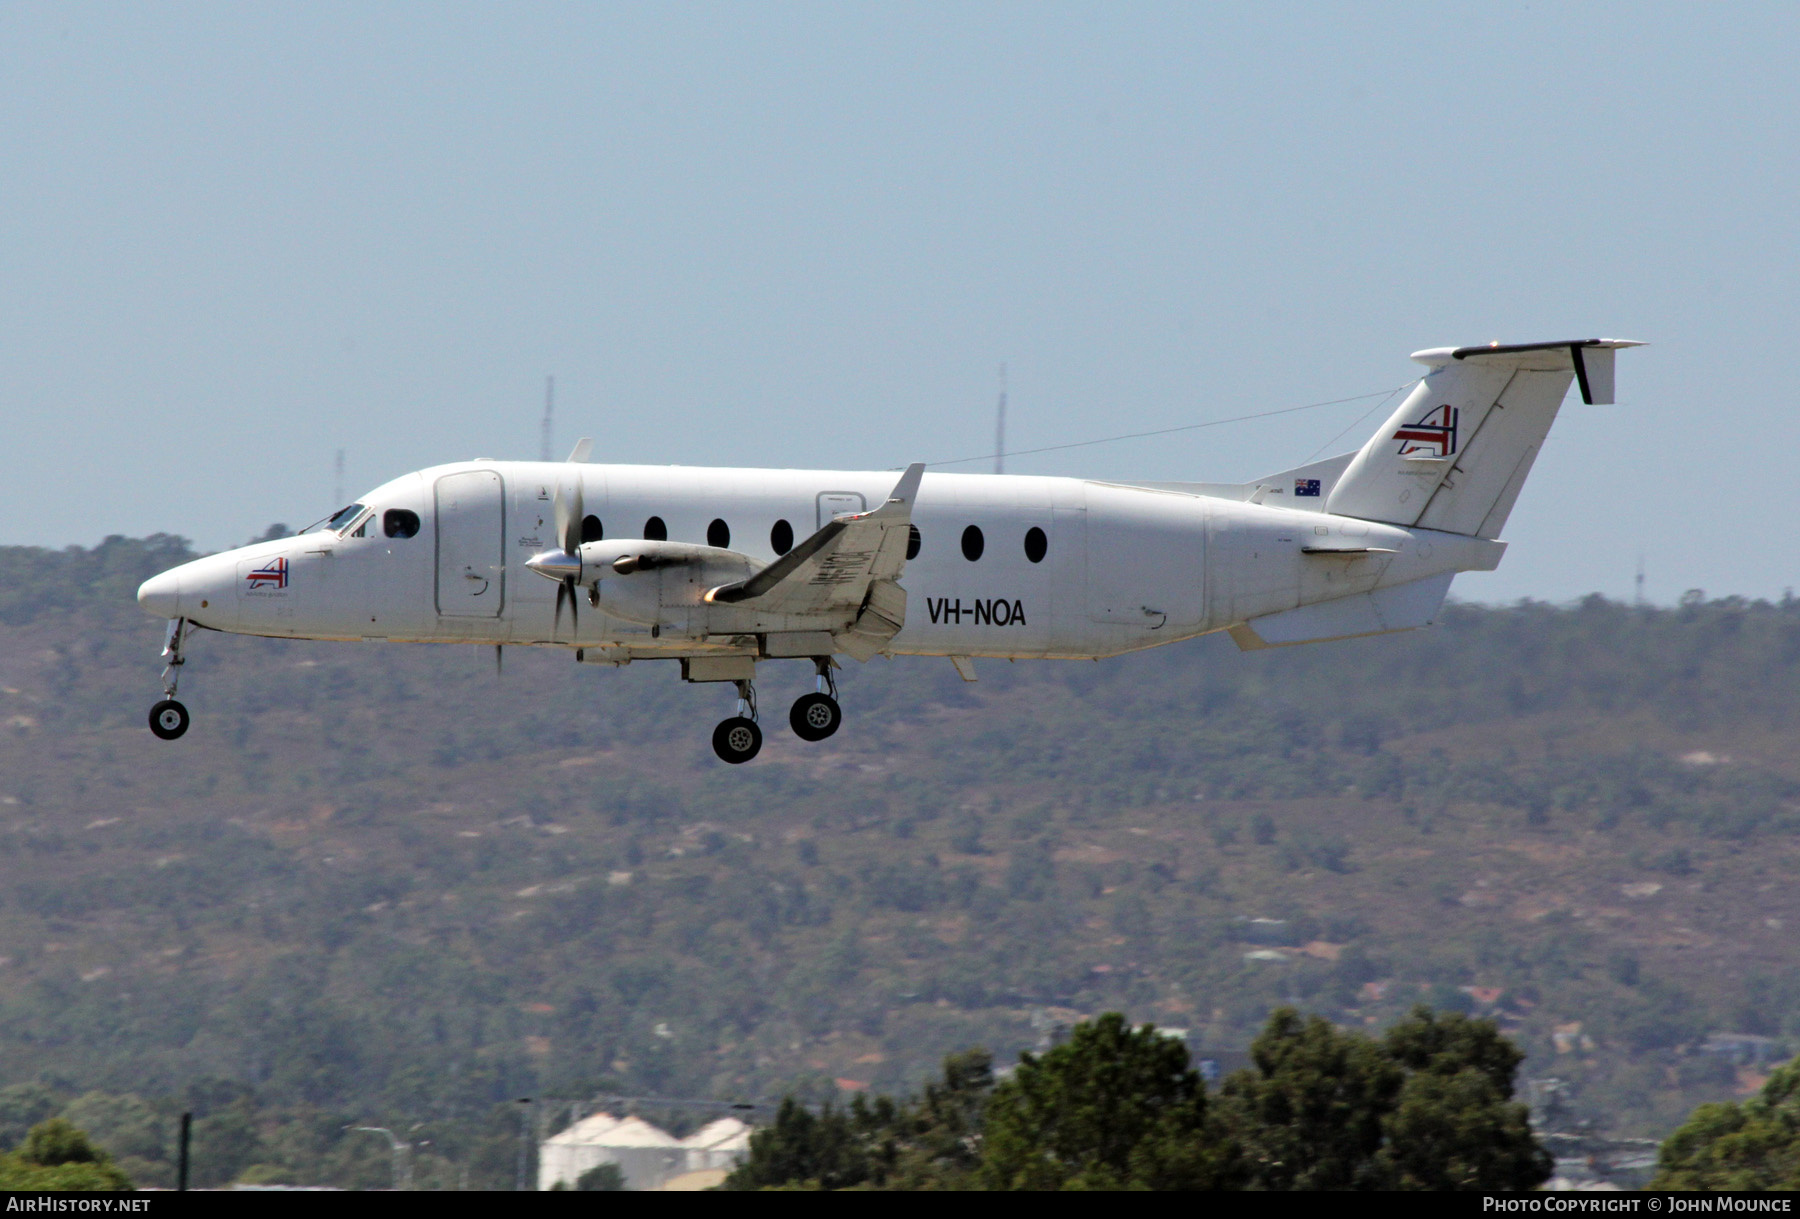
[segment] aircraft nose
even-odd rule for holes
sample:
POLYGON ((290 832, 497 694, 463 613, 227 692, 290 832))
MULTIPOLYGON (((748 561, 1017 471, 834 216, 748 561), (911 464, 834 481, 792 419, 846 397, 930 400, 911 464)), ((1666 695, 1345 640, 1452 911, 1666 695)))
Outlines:
POLYGON ((158 617, 172 618, 180 616, 179 580, 175 571, 171 570, 152 577, 141 585, 137 594, 137 601, 143 609, 158 617))

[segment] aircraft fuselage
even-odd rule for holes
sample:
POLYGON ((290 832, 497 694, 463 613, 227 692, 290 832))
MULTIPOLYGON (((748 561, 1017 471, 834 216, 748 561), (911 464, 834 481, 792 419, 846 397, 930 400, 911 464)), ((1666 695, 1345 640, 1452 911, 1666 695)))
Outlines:
MULTIPOLYGON (((555 545, 553 503, 559 481, 579 478, 585 512, 605 540, 661 538, 737 551, 764 565, 836 516, 879 506, 894 483, 895 473, 479 461, 434 467, 388 482, 357 501, 364 507, 341 526, 207 556, 150 581, 139 599, 153 612, 226 632, 297 638, 581 647, 586 659, 615 661, 708 654, 804 655, 733 606, 706 604, 701 580, 656 598, 655 614, 609 612, 609 587, 645 576, 602 576, 598 605, 556 623, 556 585, 525 568, 525 560, 555 545)), ((905 624, 884 650, 892 654, 1024 658, 1096 658, 1157 646, 1310 604, 1494 564, 1501 544, 1457 535, 1191 493, 1061 477, 925 474, 912 514, 919 541, 899 580, 906 592, 905 624)))

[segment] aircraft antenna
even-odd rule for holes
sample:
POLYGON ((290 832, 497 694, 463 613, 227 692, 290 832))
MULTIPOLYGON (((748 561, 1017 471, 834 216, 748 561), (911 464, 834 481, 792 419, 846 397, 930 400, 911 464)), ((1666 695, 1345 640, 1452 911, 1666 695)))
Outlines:
POLYGON ((339 448, 335 452, 334 473, 334 495, 332 501, 333 505, 343 505, 344 499, 345 449, 339 448))
POLYGON ((553 461, 553 421, 554 399, 554 375, 546 377, 546 390, 544 414, 541 423, 540 459, 545 462, 553 461))
POLYGON ((995 452, 995 474, 1002 474, 1004 470, 1005 446, 1005 427, 1007 400, 1007 366, 1003 362, 999 367, 999 381, 1000 385, 997 409, 995 452))

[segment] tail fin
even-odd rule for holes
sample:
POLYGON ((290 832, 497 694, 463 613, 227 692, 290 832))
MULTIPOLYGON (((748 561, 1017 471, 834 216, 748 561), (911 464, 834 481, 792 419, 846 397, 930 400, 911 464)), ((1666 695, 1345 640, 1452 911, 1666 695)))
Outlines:
POLYGON ((1337 479, 1326 506, 1330 513, 1487 538, 1497 538, 1572 380, 1578 379, 1585 403, 1612 403, 1614 356, 1616 349, 1642 345, 1628 340, 1592 339, 1522 345, 1429 349, 1411 357, 1432 369, 1337 479))

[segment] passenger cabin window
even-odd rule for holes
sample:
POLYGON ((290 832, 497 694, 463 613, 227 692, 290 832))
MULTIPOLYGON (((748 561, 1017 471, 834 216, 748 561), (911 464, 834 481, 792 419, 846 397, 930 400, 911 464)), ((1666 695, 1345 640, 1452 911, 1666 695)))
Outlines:
POLYGON ((667 528, 663 519, 658 516, 652 516, 645 522, 643 535, 645 539, 650 540, 662 541, 667 540, 667 528))
POLYGON ((907 561, 915 559, 920 551, 922 543, 922 535, 916 525, 909 525, 909 532, 906 556, 907 561))
POLYGON ((420 528, 420 518, 415 512, 403 509, 389 509, 382 515, 383 533, 390 538, 409 538, 415 536, 420 528))
POLYGON ((1024 541, 1024 550, 1029 561, 1035 564, 1041 562, 1047 554, 1047 536, 1041 528, 1034 526, 1027 531, 1024 541))
POLYGON ((580 543, 586 543, 604 540, 604 533, 601 520, 595 515, 590 514, 583 517, 580 533, 580 543))
POLYGON ((792 549, 794 542, 794 533, 791 524, 784 519, 778 519, 771 530, 770 540, 773 551, 778 555, 784 555, 792 549))
POLYGON ((730 542, 730 528, 723 519, 714 519, 709 525, 707 531, 707 541, 709 546, 722 549, 729 548, 730 542))
POLYGON ((978 561, 982 556, 984 549, 984 539, 982 531, 978 526, 970 525, 964 530, 961 540, 961 549, 966 559, 971 562, 978 561))

